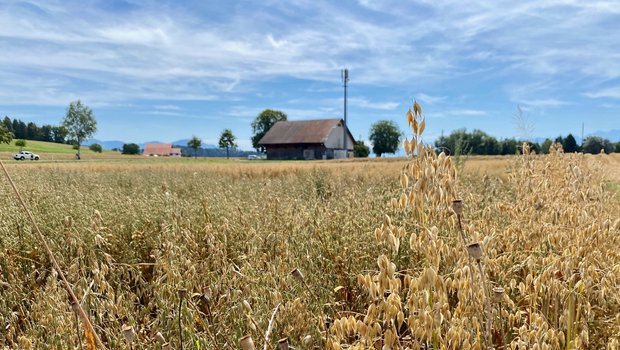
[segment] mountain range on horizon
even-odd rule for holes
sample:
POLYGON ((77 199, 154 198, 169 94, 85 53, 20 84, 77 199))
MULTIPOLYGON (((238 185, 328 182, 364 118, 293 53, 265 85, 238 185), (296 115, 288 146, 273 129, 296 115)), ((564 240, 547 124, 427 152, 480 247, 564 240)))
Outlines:
MULTIPOLYGON (((132 142, 126 142, 118 140, 101 140, 92 138, 87 140, 82 143, 83 146, 89 146, 92 144, 100 144, 104 150, 122 149, 123 145, 132 142)), ((189 139, 182 139, 171 142, 151 141, 141 143, 137 143, 142 150, 146 144, 154 144, 169 143, 175 146, 181 146, 185 147, 189 141, 189 139)), ((202 144, 200 148, 207 149, 213 149, 218 148, 216 145, 210 144, 202 144)))

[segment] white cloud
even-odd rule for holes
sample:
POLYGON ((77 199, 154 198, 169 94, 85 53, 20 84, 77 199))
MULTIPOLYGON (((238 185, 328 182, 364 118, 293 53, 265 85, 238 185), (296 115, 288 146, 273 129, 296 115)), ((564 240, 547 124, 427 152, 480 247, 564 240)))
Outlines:
POLYGON ((596 91, 589 92, 585 93, 586 96, 593 99, 603 98, 607 98, 620 99, 620 86, 616 86, 618 87, 613 87, 596 91))
POLYGON ((422 102, 429 105, 433 105, 443 101, 448 97, 444 96, 436 96, 430 95, 423 93, 419 93, 415 95, 417 99, 418 99, 422 102))
POLYGON ((385 110, 393 110, 397 108, 400 104, 399 102, 392 102, 388 101, 380 102, 371 101, 365 98, 349 98, 348 103, 352 106, 368 109, 385 110))
POLYGON ((440 109, 428 115, 434 118, 459 117, 465 117, 469 116, 474 117, 479 117, 488 115, 488 111, 473 109, 468 109, 448 109, 442 110, 440 109))
POLYGON ((520 102, 526 106, 542 108, 543 107, 555 107, 568 105, 571 103, 569 102, 551 98, 546 98, 548 99, 544 99, 524 100, 520 102))
POLYGON ((167 104, 165 105, 156 105, 152 107, 159 110, 168 110, 177 111, 182 109, 182 108, 176 105, 167 104))

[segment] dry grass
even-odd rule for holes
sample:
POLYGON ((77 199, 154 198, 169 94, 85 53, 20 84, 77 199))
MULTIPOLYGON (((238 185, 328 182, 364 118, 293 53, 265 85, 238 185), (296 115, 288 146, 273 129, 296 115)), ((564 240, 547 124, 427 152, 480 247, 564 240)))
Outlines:
MULTIPOLYGON (((8 166, 103 342, 111 349, 126 349, 129 337, 133 349, 159 349, 167 342, 178 349, 180 323, 185 349, 238 349, 240 338, 249 334, 261 349, 269 338, 271 349, 284 337, 297 349, 326 348, 409 348, 482 349, 488 346, 550 349, 615 348, 620 330, 619 266, 620 202, 602 183, 608 179, 617 181, 619 156, 567 155, 557 152, 550 156, 470 157, 458 177, 450 159, 422 149, 411 159, 282 163, 238 161, 222 162, 184 160, 12 163, 8 166), (468 257, 450 204, 455 196, 463 199, 462 227, 466 243, 481 242, 484 254, 479 265, 468 257), (492 287, 504 287, 504 296, 493 299, 492 287)), ((53 349, 79 348, 74 314, 56 273, 5 181, 1 181, 0 194, 0 348, 53 349)), ((419 131, 420 115, 414 115, 419 131)))

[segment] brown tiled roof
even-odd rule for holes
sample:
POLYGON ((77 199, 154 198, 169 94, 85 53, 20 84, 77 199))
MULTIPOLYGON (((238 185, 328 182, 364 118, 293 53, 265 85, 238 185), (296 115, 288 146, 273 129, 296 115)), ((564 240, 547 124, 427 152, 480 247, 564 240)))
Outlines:
POLYGON ((318 120, 286 121, 280 121, 273 125, 270 129, 259 142, 259 145, 288 144, 296 144, 300 143, 315 144, 325 143, 332 129, 338 126, 343 121, 340 119, 320 119, 318 120))
POLYGON ((145 144, 143 154, 149 156, 149 155, 168 156, 171 154, 172 146, 171 144, 145 144))

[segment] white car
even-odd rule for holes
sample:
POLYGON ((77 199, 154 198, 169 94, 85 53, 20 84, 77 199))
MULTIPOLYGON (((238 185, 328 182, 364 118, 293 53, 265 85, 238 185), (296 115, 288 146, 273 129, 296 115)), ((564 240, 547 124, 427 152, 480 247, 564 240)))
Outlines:
POLYGON ((13 158, 16 160, 27 160, 25 159, 34 160, 38 160, 40 159, 39 155, 28 151, 21 151, 18 153, 13 154, 13 158))

